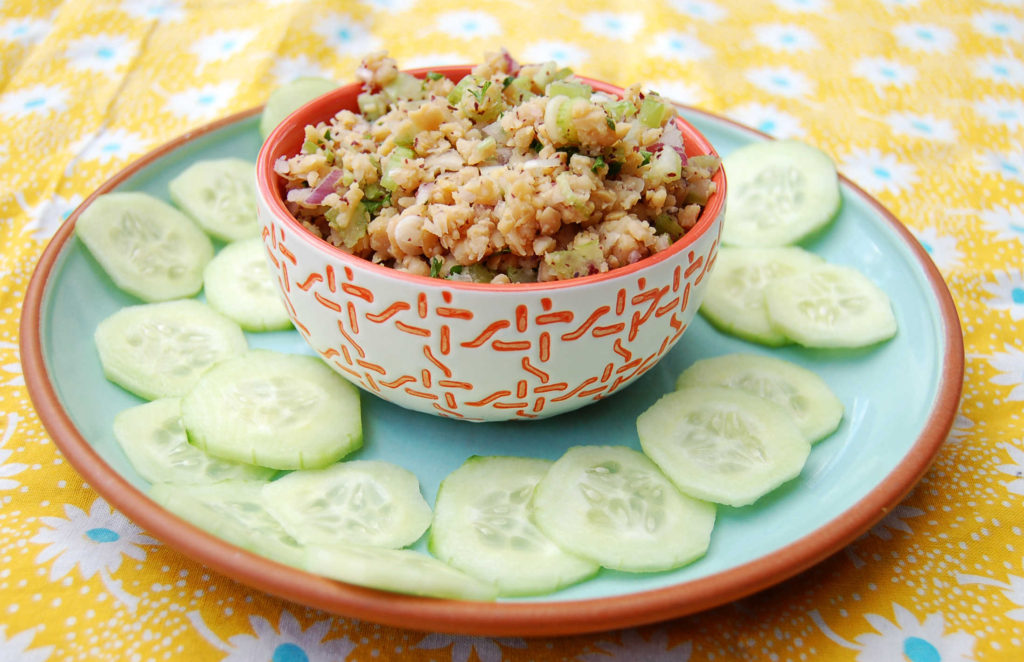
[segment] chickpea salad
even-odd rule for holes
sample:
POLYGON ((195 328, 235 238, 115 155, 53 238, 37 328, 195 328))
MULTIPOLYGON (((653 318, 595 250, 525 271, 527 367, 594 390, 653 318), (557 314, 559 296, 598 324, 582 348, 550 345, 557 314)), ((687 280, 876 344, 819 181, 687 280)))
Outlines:
POLYGON ((351 254, 409 273, 455 280, 498 283, 562 280, 621 268, 667 248, 693 226, 716 186, 711 178, 720 165, 717 155, 686 156, 672 103, 635 85, 625 90, 622 99, 596 90, 557 63, 520 64, 505 49, 489 55, 458 82, 434 71, 420 78, 399 70, 395 60, 380 52, 365 57, 357 72, 364 89, 358 97, 358 112, 342 109, 329 121, 305 127, 305 140, 299 153, 276 161, 275 172, 284 179, 287 208, 312 233, 351 254))

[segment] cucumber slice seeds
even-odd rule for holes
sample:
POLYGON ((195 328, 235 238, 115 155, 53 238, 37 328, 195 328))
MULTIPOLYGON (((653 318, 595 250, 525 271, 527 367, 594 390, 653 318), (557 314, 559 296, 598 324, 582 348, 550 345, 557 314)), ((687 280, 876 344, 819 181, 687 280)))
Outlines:
POLYGON ((314 469, 328 466, 361 446, 362 436, 358 390, 316 357, 256 349, 218 363, 204 373, 182 401, 182 416, 191 443, 213 455, 225 459, 279 469, 314 469))
POLYGON ((594 562, 564 551, 540 531, 530 519, 530 501, 537 483, 553 463, 547 460, 515 457, 485 457, 473 456, 444 479, 438 491, 430 533, 429 550, 439 559, 482 580, 496 585, 501 596, 517 596, 544 594, 586 579, 598 571, 599 566, 594 562))
POLYGON ((143 304, 123 308, 101 321, 94 334, 94 340, 105 376, 111 381, 147 400, 185 395, 209 367, 222 360, 246 351, 248 342, 238 325, 197 300, 187 299, 177 301, 143 304))
POLYGON ((122 448, 134 469, 146 480, 152 483, 163 482, 182 484, 208 484, 230 480, 258 481, 270 479, 277 471, 271 469, 217 459, 189 444, 181 419, 180 398, 163 398, 124 410, 115 416, 113 423, 114 437, 122 448))
POLYGON ((835 265, 823 265, 776 280, 766 292, 765 299, 769 318, 774 327, 799 344, 809 347, 830 348, 848 348, 868 346, 893 337, 897 331, 897 324, 888 295, 857 269, 835 265))
POLYGON ((251 162, 236 158, 225 158, 199 161, 194 163, 173 179, 167 187, 173 202, 184 211, 204 230, 211 235, 226 242, 257 236, 260 230, 256 212, 255 167, 251 162))
POLYGON ((709 386, 682 389, 664 396, 637 418, 637 431, 643 450, 681 491, 695 498, 737 507, 747 505, 799 474, 810 452, 810 445, 788 414, 776 404, 737 389, 709 386))
POLYGON ((838 427, 843 415, 843 405, 822 379, 813 372, 788 361, 769 356, 739 353, 698 360, 679 376, 676 383, 677 389, 705 386, 719 386, 738 389, 782 406, 793 419, 807 440, 813 443, 829 435, 838 427))
POLYGON ((274 282, 274 277, 267 263, 262 238, 256 237, 237 241, 226 246, 218 252, 205 268, 203 276, 206 301, 212 307, 238 323, 243 329, 251 331, 264 331, 285 329, 291 326, 291 321, 274 282))
POLYGON ((723 157, 723 167, 729 178, 729 203, 724 214, 722 243, 740 246, 778 246, 796 243, 824 227, 836 216, 842 203, 835 162, 820 149, 798 140, 775 140, 750 143, 723 157))
POLYGON ((211 241, 186 215, 164 202, 144 193, 136 192, 115 192, 99 196, 82 212, 75 224, 75 233, 118 288, 147 302, 165 301, 196 295, 202 287, 202 271, 215 252, 211 241))
POLYGON ((809 269, 825 262, 819 256, 797 247, 747 248, 720 247, 707 283, 705 297, 699 309, 700 313, 718 329, 747 340, 770 346, 780 346, 792 342, 787 336, 774 327, 769 319, 765 299, 765 292, 777 278, 809 269))
POLYGON ((265 486, 262 491, 265 507, 297 541, 303 544, 331 545, 345 543, 394 548, 411 545, 427 530, 431 520, 431 509, 420 493, 418 477, 408 470, 388 462, 363 460, 339 463, 324 469, 295 471, 265 486))
POLYGON ((715 508, 713 504, 687 496, 680 492, 647 456, 631 448, 620 446, 577 446, 570 449, 554 463, 536 486, 532 501, 533 519, 538 528, 560 547, 608 568, 629 572, 654 572, 682 566, 702 556, 708 548, 715 519, 715 508))

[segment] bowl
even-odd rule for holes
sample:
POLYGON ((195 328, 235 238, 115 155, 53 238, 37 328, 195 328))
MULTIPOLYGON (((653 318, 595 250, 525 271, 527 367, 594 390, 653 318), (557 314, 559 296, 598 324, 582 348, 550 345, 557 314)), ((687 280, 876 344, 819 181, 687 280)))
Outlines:
MULTIPOLYGON (((703 299, 707 273, 716 257, 725 205, 726 181, 721 167, 712 178, 717 185, 694 227, 669 247, 635 263, 605 272, 560 281, 511 284, 461 282, 408 274, 347 253, 307 231, 285 207, 282 181, 273 169, 278 157, 298 154, 304 139, 304 126, 328 120, 342 108, 356 111, 360 82, 339 87, 297 109, 269 134, 257 157, 258 211, 266 253, 290 317, 307 344, 332 368, 362 389, 405 408, 468 421, 525 420, 555 415, 591 404, 623 389, 655 365, 680 340, 703 299)), ((706 138, 685 120, 676 118, 688 156, 716 153, 706 138)), ((456 82, 473 69, 467 65, 410 70, 418 78, 433 70, 456 82)), ((623 89, 579 76, 594 89, 621 97, 623 89)))

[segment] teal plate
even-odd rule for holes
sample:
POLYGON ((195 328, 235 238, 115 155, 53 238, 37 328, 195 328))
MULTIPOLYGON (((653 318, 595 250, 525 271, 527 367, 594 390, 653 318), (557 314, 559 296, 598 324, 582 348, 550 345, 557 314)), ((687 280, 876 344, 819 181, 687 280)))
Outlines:
MULTIPOLYGON (((235 547, 178 519, 144 496, 148 483, 135 473, 110 433, 114 415, 141 401, 104 379, 91 339, 98 321, 136 300, 117 289, 72 233, 78 211, 62 226, 42 256, 27 293, 22 321, 22 359, 29 391, 43 423, 68 460, 104 498, 168 545, 234 579, 290 600, 351 617, 417 629, 489 635, 556 635, 636 625, 694 613, 752 593, 794 575, 838 550, 872 526, 911 489, 930 464, 954 422, 963 373, 963 344, 955 308, 940 275, 916 240, 890 213, 864 192, 843 179, 843 208, 835 223, 806 246, 832 262, 858 267, 890 294, 900 329, 895 339, 874 348, 843 352, 764 348, 719 333, 698 316, 675 349, 630 388, 581 410, 541 421, 471 424, 404 410, 366 393, 363 397, 365 445, 352 459, 387 459, 415 471, 430 502, 441 480, 472 454, 508 454, 555 459, 572 444, 620 444, 639 448, 634 419, 660 396, 672 389, 677 375, 697 359, 733 352, 770 353, 810 368, 825 379, 846 406, 844 421, 833 435, 815 446, 802 475, 748 508, 721 508, 707 556, 686 567, 665 573, 635 574, 603 571, 593 579, 546 596, 481 603, 419 598, 350 586, 278 564, 235 547)), ((167 182, 195 160, 228 156, 255 159, 260 146, 257 108, 201 128, 144 157, 96 191, 141 190, 167 200, 167 182)), ((688 108, 680 110, 722 154, 766 136, 716 116, 688 108)), ((251 346, 312 354, 296 331, 248 335, 251 346)))

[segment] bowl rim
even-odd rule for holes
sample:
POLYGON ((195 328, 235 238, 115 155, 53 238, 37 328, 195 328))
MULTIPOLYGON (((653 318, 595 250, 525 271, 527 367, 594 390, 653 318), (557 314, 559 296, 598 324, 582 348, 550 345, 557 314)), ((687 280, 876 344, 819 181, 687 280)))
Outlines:
MULTIPOLYGON (((720 166, 711 178, 717 187, 702 210, 695 225, 667 248, 631 264, 595 274, 555 281, 520 283, 481 283, 434 278, 397 270, 344 251, 308 231, 287 209, 279 192, 280 179, 274 170, 274 164, 283 151, 280 146, 287 141, 295 127, 328 120, 345 107, 352 108, 353 104, 343 105, 340 100, 349 96, 353 100, 363 84, 357 81, 345 84, 304 104, 290 114, 270 132, 260 148, 256 161, 257 195, 277 221, 284 224, 312 248, 323 252, 325 256, 346 266, 368 271, 384 278, 392 278, 414 286, 501 293, 541 292, 599 283, 637 275, 656 265, 684 254, 698 239, 711 230, 724 214, 727 186, 724 167, 720 166)), ((673 119, 683 135, 685 145, 701 155, 719 156, 710 141, 678 113, 673 119)), ((454 81, 470 73, 476 64, 458 64, 408 69, 403 71, 423 79, 428 73, 439 73, 454 81)), ((612 84, 576 74, 577 78, 595 89, 621 98, 625 90, 612 84)), ((721 232, 721 223, 717 223, 717 233, 721 232)))

